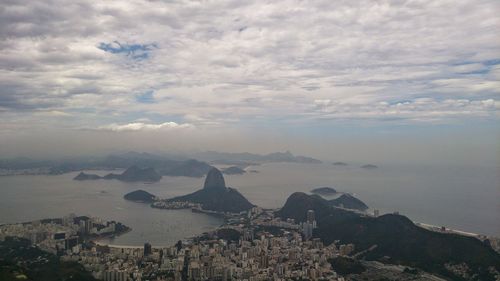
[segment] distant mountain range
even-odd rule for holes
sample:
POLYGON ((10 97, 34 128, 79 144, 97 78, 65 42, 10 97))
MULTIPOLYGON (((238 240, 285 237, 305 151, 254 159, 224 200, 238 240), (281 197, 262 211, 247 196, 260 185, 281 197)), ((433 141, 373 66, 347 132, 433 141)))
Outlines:
POLYGON ((211 151, 202 152, 196 153, 192 155, 194 158, 209 162, 216 164, 238 165, 247 164, 254 164, 276 162, 304 163, 317 164, 323 163, 320 160, 305 156, 297 156, 293 155, 290 151, 282 152, 277 152, 264 155, 245 152, 243 153, 232 153, 211 151))
POLYGON ((250 209, 255 206, 250 202, 234 188, 226 187, 224 178, 221 172, 217 168, 212 168, 207 175, 203 188, 195 192, 190 194, 169 199, 167 201, 177 202, 186 201, 201 204, 203 209, 212 211, 223 212, 229 212, 236 213, 250 209))
POLYGON ((357 252, 365 251, 361 258, 417 267, 430 272, 437 273, 453 280, 463 280, 446 269, 445 264, 450 262, 454 264, 466 264, 477 278, 473 280, 495 280, 489 272, 490 265, 500 271, 500 255, 489 246, 475 238, 458 235, 433 232, 417 226, 405 216, 389 214, 378 217, 370 217, 333 207, 330 202, 317 195, 309 195, 298 192, 292 194, 287 200, 284 206, 275 214, 282 218, 291 218, 299 222, 306 221, 306 214, 308 210, 314 210, 318 226, 313 235, 320 238, 324 243, 329 244, 337 240, 344 244, 351 243, 355 244, 357 252))
MULTIPOLYGON (((22 171, 23 174, 30 174, 30 169, 32 174, 52 174, 54 175, 77 171, 86 170, 125 169, 133 166, 153 168, 161 175, 170 176, 203 177, 213 167, 206 162, 216 164, 235 165, 239 167, 263 163, 276 162, 309 163, 321 163, 321 161, 310 157, 302 156, 295 156, 290 152, 279 152, 263 155, 248 153, 229 153, 209 151, 196 153, 175 155, 173 154, 157 154, 133 152, 129 152, 99 157, 85 157, 60 160, 34 160, 26 158, 4 159, 0 159, 0 170, 4 170, 2 173, 8 175, 11 170, 13 175, 18 171, 22 171)), ((234 171, 229 170, 228 173, 239 174, 234 171)))
POLYGON ((121 174, 117 174, 111 173, 106 175, 102 177, 98 175, 92 174, 87 174, 81 171, 73 180, 85 181, 83 180, 115 179, 126 182, 157 182, 163 177, 157 173, 155 169, 147 167, 143 168, 133 165, 127 169, 121 174))

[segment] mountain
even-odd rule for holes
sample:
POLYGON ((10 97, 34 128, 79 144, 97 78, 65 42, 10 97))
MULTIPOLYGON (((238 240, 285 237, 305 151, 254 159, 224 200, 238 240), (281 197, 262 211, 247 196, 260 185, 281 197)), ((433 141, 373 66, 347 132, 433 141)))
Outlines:
POLYGON ((80 172, 77 176, 72 179, 80 181, 89 180, 95 180, 100 179, 102 178, 98 175, 92 174, 87 174, 83 172, 80 172))
POLYGON ((155 155, 147 153, 128 152, 128 153, 113 155, 108 156, 104 161, 105 166, 124 168, 132 166, 149 167, 154 168, 160 175, 173 176, 198 177, 202 177, 213 167, 208 164, 194 159, 183 159, 178 156, 170 156, 173 158, 169 158, 159 155, 155 155))
POLYGON ((229 175, 238 175, 245 174, 246 172, 245 170, 240 167, 236 166, 232 166, 227 168, 226 168, 222 170, 222 173, 229 175))
POLYGON ((213 167, 208 164, 204 162, 198 161, 194 159, 190 159, 183 161, 177 162, 173 165, 167 165, 159 168, 159 170, 162 175, 171 176, 199 177, 203 177, 213 167))
POLYGON ((137 190, 132 192, 125 194, 123 198, 130 201, 147 203, 152 203, 156 197, 156 196, 143 190, 137 190))
POLYGON ((35 160, 24 158, 8 159, 4 160, 0 159, 0 170, 6 170, 11 174, 21 173, 26 174, 47 174, 56 175, 75 171, 90 170, 126 169, 131 166, 146 167, 154 168, 160 175, 195 177, 203 177, 212 167, 207 163, 177 155, 164 155, 166 154, 157 155, 148 153, 128 152, 127 153, 113 154, 106 156, 73 158, 57 160, 35 160))
POLYGON ((115 179, 126 182, 156 182, 160 180, 162 176, 157 173, 155 169, 147 167, 143 168, 133 165, 127 169, 121 174, 117 174, 111 173, 106 175, 102 177, 94 174, 88 174, 81 172, 73 179, 81 181, 86 180, 111 179, 115 179))
POLYGON ((362 211, 368 210, 368 206, 363 202, 357 198, 349 194, 344 194, 339 197, 335 199, 329 200, 329 203, 333 206, 340 207, 362 211))
POLYGON ((330 206, 328 201, 316 195, 308 195, 304 193, 294 193, 288 199, 282 209, 278 211, 277 215, 283 218, 293 218, 297 221, 305 221, 307 210, 314 209, 318 227, 313 235, 320 238, 326 245, 338 240, 343 244, 354 243, 358 253, 367 250, 361 257, 370 260, 375 260, 415 267, 445 276, 454 280, 463 280, 446 269, 445 264, 450 262, 454 264, 466 264, 473 274, 477 274, 479 280, 495 280, 487 268, 491 266, 500 271, 500 255, 487 245, 476 238, 452 234, 433 232, 417 226, 406 217, 399 215, 384 215, 376 218, 364 216, 330 206))
POLYGON ((320 188, 315 188, 311 190, 311 193, 320 195, 325 196, 329 196, 337 194, 337 192, 334 188, 330 187, 318 187, 320 188))
POLYGON ((186 201, 201 204, 203 209, 212 211, 223 212, 231 212, 236 213, 250 209, 255 206, 235 189, 226 186, 222 173, 217 168, 212 168, 208 173, 206 178, 203 189, 202 189, 190 194, 169 199, 166 201, 186 201))
POLYGON ((214 163, 236 165, 241 165, 245 164, 250 165, 258 163, 275 162, 309 163, 314 164, 318 163, 322 163, 322 161, 309 157, 305 156, 297 156, 293 155, 290 151, 282 152, 278 152, 272 153, 265 155, 255 154, 246 152, 242 153, 230 153, 211 151, 207 151, 205 152, 201 152, 194 154, 194 158, 200 159, 214 163))
POLYGON ((157 173, 154 169, 149 167, 141 168, 134 165, 125 170, 122 174, 109 174, 103 177, 105 179, 117 179, 121 181, 130 182, 156 182, 160 180, 162 176, 157 173))
POLYGON ((298 222, 302 222, 306 221, 306 214, 308 210, 314 210, 316 219, 318 221, 327 217, 333 217, 339 222, 350 219, 359 217, 359 215, 353 212, 347 211, 342 209, 334 208, 329 202, 318 195, 311 195, 301 192, 295 192, 289 196, 284 206, 280 210, 276 212, 276 216, 283 218, 291 218, 298 222))

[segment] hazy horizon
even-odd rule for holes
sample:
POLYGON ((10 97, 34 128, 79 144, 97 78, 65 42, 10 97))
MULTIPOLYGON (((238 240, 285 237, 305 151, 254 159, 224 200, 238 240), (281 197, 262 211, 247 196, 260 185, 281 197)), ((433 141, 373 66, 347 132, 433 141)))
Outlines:
POLYGON ((24 156, 42 158, 99 154, 119 150, 150 151, 182 151, 205 150, 264 153, 287 150, 326 160, 373 162, 433 163, 475 165, 497 165, 500 157, 499 97, 500 91, 500 59, 498 1, 450 1, 430 2, 364 1, 357 3, 329 1, 306 2, 289 0, 266 3, 259 1, 237 2, 129 1, 97 2, 84 0, 68 3, 58 0, 40 2, 3 1, 0 17, 0 158, 24 156))

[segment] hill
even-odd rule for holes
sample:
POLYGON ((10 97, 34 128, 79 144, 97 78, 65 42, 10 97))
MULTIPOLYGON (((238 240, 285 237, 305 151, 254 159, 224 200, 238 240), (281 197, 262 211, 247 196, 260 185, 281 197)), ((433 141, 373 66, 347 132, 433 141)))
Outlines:
POLYGON ((343 244, 354 243, 358 252, 366 250, 375 245, 374 249, 365 253, 364 258, 368 260, 376 260, 415 267, 431 272, 437 273, 455 280, 463 280, 444 267, 446 263, 458 264, 465 263, 470 269, 471 275, 476 274, 477 280, 495 280, 488 271, 488 267, 492 266, 500 271, 500 255, 489 246, 475 238, 451 234, 433 232, 419 227, 406 217, 398 215, 386 215, 375 218, 364 216, 330 206, 328 201, 318 196, 301 193, 295 193, 290 196, 281 210, 276 214, 283 218, 293 218, 297 221, 305 221, 307 210, 311 209, 315 211, 318 226, 313 235, 320 238, 326 245, 338 240, 343 244))
POLYGON ((335 199, 329 200, 329 203, 333 206, 362 211, 368 210, 368 206, 363 202, 357 198, 349 194, 344 194, 339 197, 335 199))
POLYGON ((226 187, 222 173, 217 168, 212 168, 207 175, 203 189, 202 189, 190 194, 169 199, 166 201, 185 201, 202 204, 202 209, 220 212, 231 212, 236 213, 250 209, 255 206, 235 189, 233 188, 226 187))
POLYGON ((93 174, 89 174, 82 172, 80 172, 77 176, 72 179, 80 181, 89 180, 94 180, 101 179, 101 177, 97 175, 93 174))
POLYGON ((229 175, 238 175, 245 174, 246 172, 245 170, 240 167, 236 166, 232 166, 227 168, 226 168, 222 170, 222 173, 229 175))
POLYGON ((131 192, 124 195, 124 199, 131 201, 137 202, 148 203, 152 203, 155 199, 157 197, 152 194, 143 190, 137 190, 132 192, 131 192))
POLYGON ((145 168, 141 168, 134 165, 125 170, 122 174, 115 174, 111 173, 103 177, 103 179, 117 179, 121 181, 130 182, 156 182, 160 180, 161 176, 152 168, 147 167, 145 168))

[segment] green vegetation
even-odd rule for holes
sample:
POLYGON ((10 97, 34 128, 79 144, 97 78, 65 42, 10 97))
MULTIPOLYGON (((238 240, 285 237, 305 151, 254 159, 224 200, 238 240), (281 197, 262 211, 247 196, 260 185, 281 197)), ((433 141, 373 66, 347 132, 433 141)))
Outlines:
POLYGON ((77 281, 96 281, 81 265, 75 262, 61 262, 58 257, 52 254, 43 251, 38 248, 31 245, 29 240, 11 237, 7 237, 5 241, 0 242, 0 280, 4 281, 17 280, 42 281, 64 281, 68 280, 77 281))
POLYGON ((365 267, 357 260, 351 258, 345 257, 340 257, 339 255, 339 257, 329 260, 330 264, 331 264, 333 269, 338 273, 342 275, 353 274, 357 274, 361 273, 365 271, 365 267))

